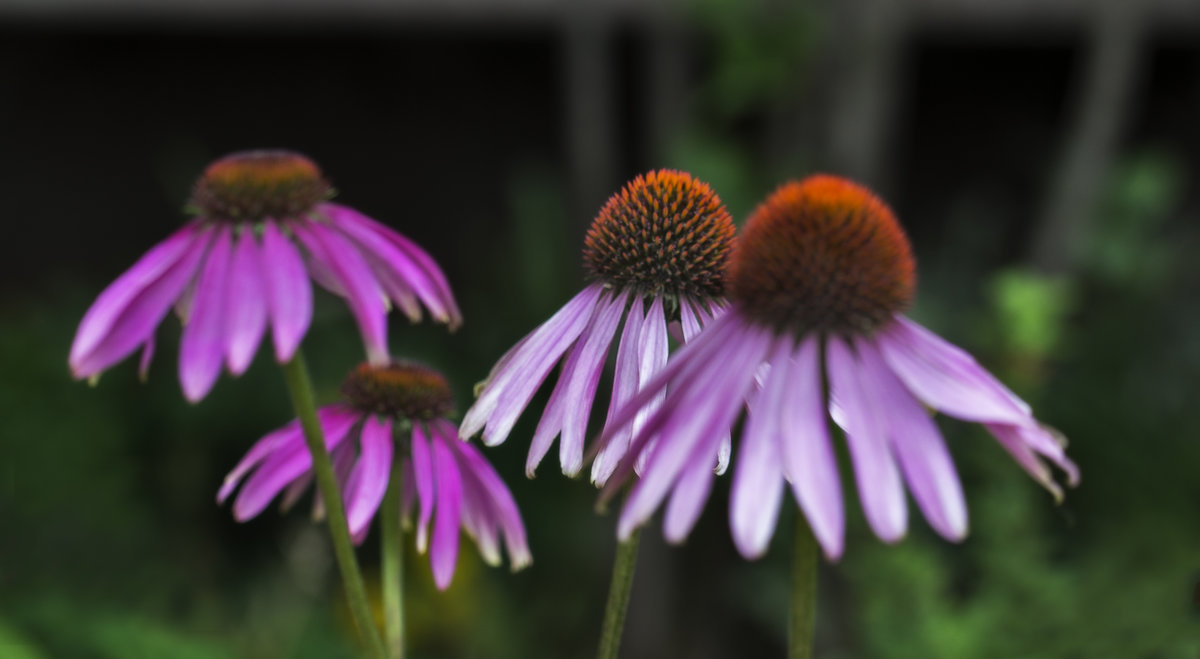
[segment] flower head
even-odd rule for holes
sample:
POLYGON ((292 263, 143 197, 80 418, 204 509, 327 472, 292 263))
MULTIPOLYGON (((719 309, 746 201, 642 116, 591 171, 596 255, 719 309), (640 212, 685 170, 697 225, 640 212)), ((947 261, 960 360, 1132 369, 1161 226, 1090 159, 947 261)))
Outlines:
MULTIPOLYGON (((640 479, 634 486, 619 520, 619 536, 626 537, 670 495, 664 533, 675 542, 687 536, 707 497, 712 477, 706 460, 749 401, 733 476, 730 517, 735 544, 748 559, 763 554, 772 535, 787 483, 827 556, 837 559, 843 551, 844 517, 840 481, 827 423, 829 418, 844 431, 866 517, 878 537, 890 543, 903 537, 907 527, 906 484, 932 527, 947 539, 960 540, 967 533, 967 513, 959 479, 938 427, 923 405, 955 418, 982 423, 1034 478, 1061 498, 1043 456, 1065 470, 1073 486, 1079 473, 1052 432, 1035 421, 1029 407, 962 351, 902 315, 915 291, 914 265, 908 241, 890 209, 870 191, 845 179, 821 175, 783 185, 756 209, 743 230, 730 265, 729 309, 687 346, 611 420, 598 446, 608 444, 672 383, 666 399, 636 432, 629 452, 651 449, 640 479)), ((634 465, 625 458, 608 484, 607 497, 629 477, 634 465)))
MULTIPOLYGON (((678 323, 678 338, 688 340, 723 309, 724 273, 736 232, 728 212, 709 186, 684 172, 660 170, 636 177, 606 203, 589 228, 583 254, 585 266, 595 280, 542 325, 524 338, 497 363, 462 422, 460 432, 465 438, 482 431, 485 444, 502 443, 552 368, 563 359, 562 370, 532 440, 526 471, 531 476, 557 436, 561 434, 560 459, 564 473, 574 475, 581 469, 587 424, 605 361, 622 322, 609 415, 667 362, 669 323, 678 323)), ((593 463, 592 479, 603 484, 623 454, 630 435, 627 431, 621 440, 615 442, 593 463)), ((726 450, 718 461, 723 466, 726 450)))
MULTIPOLYGON (((419 552, 430 552, 435 581, 441 590, 449 586, 457 558, 460 526, 475 540, 488 564, 499 565, 501 535, 514 571, 531 563, 524 527, 514 500, 499 476, 474 446, 457 439, 456 427, 446 419, 453 406, 452 394, 443 376, 430 368, 407 362, 394 362, 382 365, 364 364, 348 375, 341 389, 348 400, 319 409, 318 416, 343 494, 349 530, 357 543, 364 539, 387 490, 394 458, 401 461, 404 520, 409 522, 414 503, 418 509, 416 539, 419 552)), ((261 438, 227 476, 216 498, 221 504, 241 485, 232 510, 237 521, 247 521, 260 513, 280 494, 283 509, 292 507, 313 481, 311 457, 297 420, 261 438)), ((314 517, 324 515, 319 497, 314 504, 314 517)))
POLYGON ((195 216, 180 230, 156 246, 102 292, 81 321, 68 359, 75 378, 92 378, 142 347, 141 370, 144 375, 154 348, 154 331, 173 305, 184 323, 178 368, 184 393, 191 402, 201 400, 213 386, 223 364, 235 377, 247 369, 269 324, 278 361, 291 360, 312 319, 312 296, 309 278, 346 300, 358 324, 368 356, 374 362, 386 361, 386 316, 390 300, 415 322, 420 319, 422 304, 436 320, 455 328, 462 319, 444 275, 430 256, 405 237, 349 207, 327 201, 334 193, 315 163, 302 155, 280 149, 234 153, 211 164, 194 186, 188 206, 195 216))

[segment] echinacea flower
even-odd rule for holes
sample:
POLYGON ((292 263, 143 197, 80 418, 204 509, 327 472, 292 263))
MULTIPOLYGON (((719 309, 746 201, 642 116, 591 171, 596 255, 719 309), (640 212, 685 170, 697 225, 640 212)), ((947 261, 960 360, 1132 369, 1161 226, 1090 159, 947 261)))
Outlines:
MULTIPOLYGON (((653 441, 653 447, 621 513, 617 534, 625 539, 673 492, 664 528, 668 540, 681 541, 691 529, 708 495, 712 474, 707 458, 749 400, 735 463, 730 506, 731 531, 737 548, 747 559, 762 555, 771 539, 787 482, 826 556, 835 560, 843 552, 844 514, 838 469, 826 421, 830 418, 844 431, 866 520, 884 542, 898 541, 907 529, 906 485, 932 527, 948 540, 959 541, 967 532, 967 510, 958 476, 939 429, 925 407, 953 417, 983 424, 1029 474, 1059 498, 1061 493, 1042 457, 1063 468, 1073 486, 1079 473, 1052 432, 1034 419, 1028 406, 961 350, 902 315, 915 292, 915 267, 907 239, 891 210, 870 191, 843 178, 819 175, 781 186, 756 209, 743 229, 729 267, 729 310, 674 356, 664 370, 615 416, 598 445, 603 445, 671 382, 666 402, 641 426, 629 451, 634 454, 653 441)), ((627 457, 614 475, 605 496, 629 478, 633 466, 627 457)))
MULTIPOLYGON (((417 505, 416 542, 419 552, 429 551, 436 585, 443 590, 450 584, 457 559, 460 525, 475 541, 488 564, 499 565, 501 534, 514 572, 532 562, 517 504, 501 479, 475 446, 458 439, 456 427, 446 418, 454 405, 446 379, 436 371, 408 362, 394 362, 382 365, 364 363, 348 376, 341 389, 347 401, 321 408, 317 413, 343 496, 349 530, 356 543, 362 543, 385 495, 394 459, 402 460, 403 520, 409 522, 412 506, 417 505)), ((295 421, 261 438, 227 476, 216 498, 221 504, 242 484, 233 504, 234 518, 244 522, 258 515, 282 492, 282 508, 289 509, 313 482, 312 461, 299 421, 295 421)), ((316 516, 323 514, 319 497, 314 502, 316 516)))
POLYGON ((436 320, 455 328, 462 320, 444 275, 431 257, 414 243, 382 224, 349 207, 327 201, 334 193, 315 163, 300 154, 279 150, 239 152, 213 162, 195 184, 188 207, 196 216, 181 229, 156 246, 103 291, 83 317, 70 352, 69 363, 75 378, 92 378, 142 347, 140 370, 144 376, 154 349, 155 330, 173 305, 183 322, 178 375, 187 400, 201 400, 214 384, 223 363, 234 377, 246 371, 269 324, 272 330, 276 359, 283 364, 292 358, 309 326, 312 314, 312 293, 309 278, 346 300, 358 324, 370 361, 386 362, 386 316, 390 300, 415 322, 420 319, 422 303, 436 320))
MULTIPOLYGON (((460 436, 470 437, 482 430, 484 444, 495 445, 503 442, 549 372, 565 356, 561 372, 532 440, 526 468, 530 477, 560 432, 560 460, 564 473, 574 476, 581 469, 587 425, 603 366, 623 318, 609 413, 626 401, 666 363, 668 355, 668 322, 678 318, 683 340, 689 339, 722 310, 723 275, 736 230, 724 205, 708 185, 683 172, 662 170, 636 177, 606 203, 589 228, 583 254, 585 266, 594 280, 553 316, 519 342, 496 365, 461 423, 460 436)), ((594 462, 592 478, 603 484, 621 457, 631 435, 627 432, 594 462)))

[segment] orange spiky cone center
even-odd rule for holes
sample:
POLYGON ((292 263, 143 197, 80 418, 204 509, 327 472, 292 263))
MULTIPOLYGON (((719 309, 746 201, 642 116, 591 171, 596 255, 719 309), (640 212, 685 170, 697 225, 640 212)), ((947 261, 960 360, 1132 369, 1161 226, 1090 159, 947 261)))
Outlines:
POLYGON ((359 366, 346 377, 341 390, 353 406, 365 412, 380 414, 411 420, 429 420, 445 417, 453 411, 453 396, 446 379, 438 372, 421 365, 403 361, 397 361, 381 366, 365 363, 359 366))
POLYGON ((315 163, 304 155, 284 150, 259 150, 234 153, 212 163, 194 185, 189 204, 199 215, 208 219, 232 221, 257 221, 266 218, 280 219, 301 216, 310 210, 318 203, 331 197, 333 191, 315 163))
POLYGON ((871 334, 910 304, 915 291, 915 265, 908 240, 890 208, 867 188, 845 179, 828 175, 816 175, 799 182, 788 182, 777 189, 756 209, 744 227, 731 261, 729 295, 751 318, 769 326, 801 333, 817 331, 845 335, 871 334))
POLYGON ((594 220, 587 234, 583 256, 585 265, 592 276, 615 288, 632 289, 644 295, 683 295, 702 298, 719 296, 723 292, 724 274, 736 231, 730 215, 711 187, 682 171, 659 170, 637 177, 609 199, 594 220))

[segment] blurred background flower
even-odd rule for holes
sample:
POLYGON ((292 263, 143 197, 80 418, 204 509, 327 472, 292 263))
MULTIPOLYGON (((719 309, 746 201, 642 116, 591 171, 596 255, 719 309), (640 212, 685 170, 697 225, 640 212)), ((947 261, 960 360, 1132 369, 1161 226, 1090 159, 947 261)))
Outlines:
MULTIPOLYGON (((584 280, 576 250, 597 207, 632 174, 660 167, 682 168, 713 186, 738 222, 780 181, 820 170, 857 178, 880 193, 905 221, 922 276, 913 318, 970 352, 1066 435, 1086 482, 1055 508, 978 428, 949 422, 942 427, 963 481, 973 528, 963 545, 944 543, 921 522, 895 547, 874 540, 854 501, 847 501, 847 552, 837 567, 823 567, 817 649, 821 658, 1193 657, 1200 649, 1192 594, 1200 574, 1199 480, 1200 266, 1188 257, 1200 244, 1200 127, 1200 19, 1191 0, 1038 3, 925 0, 801 3, 704 0, 675 4, 615 0, 568 4, 537 0, 274 2, 260 1, 9 0, 0 4, 0 180, 10 234, 0 250, 0 393, 5 417, 0 468, 0 657, 353 657, 349 618, 328 615, 341 601, 326 539, 305 518, 267 515, 241 526, 212 504, 211 493, 252 440, 293 416, 274 369, 255 368, 215 389, 198 408, 179 398, 167 359, 152 363, 150 386, 137 384, 135 359, 123 362, 94 390, 72 380, 62 361, 78 321, 100 288, 173 229, 197 171, 227 152, 273 144, 307 153, 332 174, 343 197, 435 254, 470 321, 454 336, 434 324, 390 327, 389 345, 446 373, 463 405, 496 357, 570 298, 584 280)), ((590 516, 596 490, 553 474, 522 480, 525 447, 510 441, 488 453, 522 510, 537 564, 514 576, 464 560, 445 594, 418 575, 408 585, 412 657, 587 657, 594 651, 615 540, 615 515, 590 516)), ((646 533, 623 648, 625 657, 781 656, 787 553, 775 545, 755 564, 737 557, 722 510, 709 509, 680 550, 646 533)), ((317 291, 306 353, 324 403, 333 402, 342 374, 363 357, 354 321, 335 297, 317 291)), ((158 337, 162 354, 175 352, 179 331, 168 322, 158 337)), ((729 478, 719 478, 713 498, 726 500, 729 478)), ((378 562, 369 546, 362 553, 369 573, 378 562)), ((512 431, 532 437, 532 417, 512 431)), ((530 405, 545 407, 546 387, 530 405)))

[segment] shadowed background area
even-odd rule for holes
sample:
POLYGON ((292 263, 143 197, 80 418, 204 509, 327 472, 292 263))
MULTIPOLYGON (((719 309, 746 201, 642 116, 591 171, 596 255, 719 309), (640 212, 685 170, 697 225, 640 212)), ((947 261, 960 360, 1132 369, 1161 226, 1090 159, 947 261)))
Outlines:
MULTIPOLYGON (((1200 654, 1200 417, 1194 401, 1200 388, 1200 222, 1200 8, 1188 0, 1013 3, 924 0, 803 3, 705 0, 687 4, 538 1, 224 3, 0 2, 0 179, 8 237, 0 247, 0 657, 351 657, 356 650, 324 529, 299 509, 238 525, 213 499, 223 476, 255 439, 293 417, 268 348, 241 379, 222 378, 202 405, 185 404, 175 375, 179 322, 167 318, 147 384, 128 359, 91 387, 71 380, 65 360, 78 320, 101 289, 180 223, 191 183, 208 162, 231 151, 262 147, 294 148, 318 161, 344 201, 413 238, 442 264, 466 318, 459 333, 391 316, 391 350, 443 370, 456 387, 460 412, 497 357, 584 285, 580 254, 587 223, 620 183, 652 167, 682 167, 713 185, 739 223, 777 183, 820 170, 855 177, 881 192, 907 227, 918 259, 919 287, 913 317, 979 357, 1069 438, 1084 481, 1059 507, 980 429, 949 420, 941 423, 964 480, 972 533, 960 546, 936 538, 912 506, 910 536, 889 548, 871 535, 844 476, 849 520, 846 556, 821 570, 818 658, 1189 658, 1200 654)), ((533 481, 523 477, 525 450, 548 392, 541 392, 504 446, 485 451, 514 491, 529 530, 534 566, 518 575, 486 568, 468 545, 449 592, 435 591, 425 558, 408 555, 407 611, 412 657, 590 657, 598 637, 615 536, 615 514, 596 515, 594 488, 562 477, 551 460, 533 481)), ((725 477, 685 547, 666 546, 657 525, 644 534, 622 656, 707 658, 783 656, 791 510, 766 558, 746 563, 729 540, 725 477)), ((345 306, 322 291, 304 348, 325 403, 363 352, 345 306)), ((361 551, 369 580, 379 570, 375 530, 361 551)))

